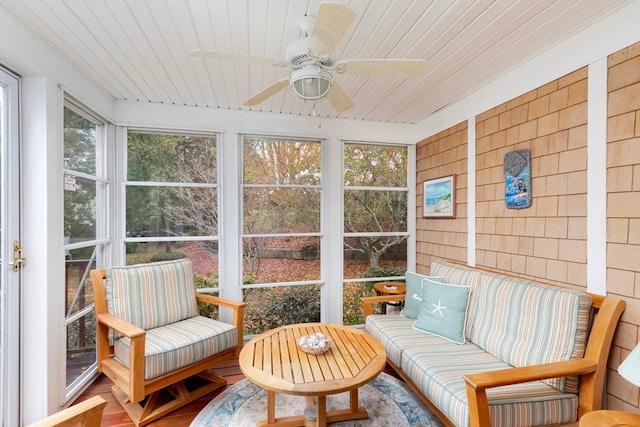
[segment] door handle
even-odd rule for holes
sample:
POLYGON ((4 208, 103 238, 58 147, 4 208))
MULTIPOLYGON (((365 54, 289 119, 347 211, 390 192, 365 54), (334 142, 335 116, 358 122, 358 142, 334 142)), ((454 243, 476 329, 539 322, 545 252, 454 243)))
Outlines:
POLYGON ((20 246, 18 241, 14 241, 14 245, 13 249, 14 253, 13 257, 13 261, 9 262, 9 263, 13 268, 13 272, 18 272, 23 264, 26 262, 26 258, 22 258, 21 255, 22 249, 20 246))

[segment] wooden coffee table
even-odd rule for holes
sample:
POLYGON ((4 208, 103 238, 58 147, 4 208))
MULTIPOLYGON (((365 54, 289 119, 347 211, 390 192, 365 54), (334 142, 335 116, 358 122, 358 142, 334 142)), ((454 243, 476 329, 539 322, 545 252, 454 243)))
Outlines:
POLYGON ((350 327, 340 325, 321 323, 308 323, 281 327, 266 332, 255 337, 244 346, 239 356, 239 363, 241 370, 247 379, 267 390, 267 419, 259 422, 257 426, 297 426, 314 425, 312 418, 301 415, 281 418, 276 418, 275 409, 275 393, 306 396, 308 405, 312 405, 312 397, 316 397, 315 426, 325 426, 327 422, 334 422, 369 418, 366 409, 358 406, 358 388, 374 379, 384 368, 386 361, 385 349, 375 338, 363 331, 350 327), (332 339, 330 350, 320 355, 310 355, 300 350, 297 344, 300 337, 319 331, 332 339), (326 395, 350 391, 350 407, 342 410, 326 411, 326 395))

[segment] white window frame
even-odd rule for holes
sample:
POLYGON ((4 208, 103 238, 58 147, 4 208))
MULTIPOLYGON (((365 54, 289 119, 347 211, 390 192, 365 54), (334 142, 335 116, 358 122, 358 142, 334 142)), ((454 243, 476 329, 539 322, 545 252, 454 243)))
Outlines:
MULTIPOLYGON (((112 126, 104 119, 65 92, 63 106, 96 125, 95 175, 69 169, 63 169, 64 176, 74 176, 96 182, 96 234, 95 239, 74 243, 63 243, 64 254, 71 250, 89 247, 95 247, 95 255, 96 265, 101 266, 109 256, 109 247, 112 241, 109 235, 109 196, 111 185, 108 172, 108 142, 112 133, 112 126)), ((63 405, 70 403, 87 388, 98 375, 97 363, 93 363, 88 369, 65 388, 63 405)), ((61 362, 62 366, 61 370, 64 374, 61 379, 65 381, 61 384, 66 385, 67 353, 67 326, 78 319, 94 310, 94 305, 90 304, 82 310, 66 317, 66 306, 64 311, 65 315, 64 323, 62 332, 64 355, 61 362)), ((66 269, 63 269, 63 278, 60 283, 66 283, 65 273, 66 269)), ((64 139, 60 143, 64 147, 64 139)), ((64 201, 60 204, 64 208, 64 201)))
MULTIPOLYGON (((200 288, 197 292, 215 292, 221 295, 224 287, 222 278, 223 264, 222 255, 225 246, 221 237, 223 225, 222 210, 222 187, 220 183, 222 162, 222 151, 221 136, 219 132, 154 128, 137 127, 121 128, 120 138, 121 156, 120 155, 121 165, 119 169, 121 174, 119 205, 120 205, 118 226, 120 241, 118 245, 116 258, 121 266, 126 264, 126 243, 173 242, 206 241, 218 242, 219 248, 218 262, 219 268, 218 272, 219 286, 211 288, 200 288), (172 187, 214 188, 218 192, 217 214, 219 219, 217 236, 206 236, 202 235, 192 236, 127 237, 126 222, 126 191, 128 186, 172 187), (198 183, 151 181, 128 181, 128 133, 138 133, 164 135, 209 137, 215 138, 216 146, 217 174, 215 183, 198 183)), ((224 314, 221 314, 221 320, 225 319, 224 314)))
MULTIPOLYGON (((383 143, 367 142, 349 140, 344 141, 343 152, 344 157, 345 149, 348 145, 367 145, 379 147, 386 147, 395 148, 399 147, 407 149, 407 177, 406 186, 402 187, 354 186, 348 186, 344 185, 342 193, 343 200, 346 191, 390 191, 407 193, 407 216, 406 220, 407 226, 407 230, 403 232, 347 232, 343 231, 343 240, 348 237, 385 236, 406 236, 407 248, 407 269, 409 265, 409 241, 412 235, 410 225, 411 212, 416 210, 410 210, 410 201, 412 197, 409 176, 410 176, 409 165, 411 154, 410 146, 406 145, 383 143)), ((390 276, 383 278, 355 278, 343 279, 343 283, 366 282, 377 282, 383 280, 404 280, 404 276, 390 276)))

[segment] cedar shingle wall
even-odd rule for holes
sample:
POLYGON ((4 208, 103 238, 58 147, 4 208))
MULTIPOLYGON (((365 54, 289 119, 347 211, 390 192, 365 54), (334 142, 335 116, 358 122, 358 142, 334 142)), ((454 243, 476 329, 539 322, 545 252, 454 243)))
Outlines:
POLYGON ((616 371, 620 362, 640 340, 640 43, 609 56, 608 89, 607 160, 607 292, 626 300, 627 306, 615 338, 615 347, 609 364, 610 368, 608 385, 607 406, 614 409, 639 411, 640 405, 640 396, 639 389, 621 378, 616 371))
POLYGON ((479 115, 476 119, 476 258, 478 265, 534 279, 552 281, 567 286, 586 287, 586 175, 587 69, 583 68, 479 115), (531 155, 531 190, 533 199, 531 207, 524 209, 506 209, 505 201, 504 154, 510 151, 529 148, 531 155))
POLYGON ((467 123, 465 122, 433 136, 418 144, 416 151, 417 165, 416 169, 417 173, 416 231, 417 237, 417 272, 427 273, 433 258, 454 260, 465 263, 467 256, 467 202, 467 123), (422 218, 423 182, 427 180, 438 178, 452 174, 456 175, 455 209, 456 215, 455 219, 422 218))
MULTIPOLYGON (((585 67, 478 115, 476 119, 476 206, 476 265, 567 287, 587 290, 587 68, 585 67), (533 203, 530 208, 517 210, 505 208, 503 159, 506 152, 523 148, 530 148, 533 203)), ((617 331, 609 363, 606 403, 608 408, 640 413, 640 390, 619 377, 616 370, 620 362, 640 340, 640 43, 609 56, 607 150, 607 293, 622 298, 628 303, 617 331)), ((467 126, 465 122, 423 140, 417 146, 417 272, 428 274, 431 259, 445 259, 466 262, 467 216, 467 126), (422 181, 454 173, 457 177, 457 219, 422 219, 422 181)))

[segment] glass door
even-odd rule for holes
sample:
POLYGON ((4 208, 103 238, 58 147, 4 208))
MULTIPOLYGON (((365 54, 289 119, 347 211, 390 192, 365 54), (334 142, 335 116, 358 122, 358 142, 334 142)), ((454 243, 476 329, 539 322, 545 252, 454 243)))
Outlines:
POLYGON ((19 425, 20 368, 19 359, 20 307, 19 290, 22 259, 20 244, 20 208, 19 187, 20 169, 18 104, 19 94, 19 78, 0 67, 0 267, 0 421, 3 426, 19 425))

